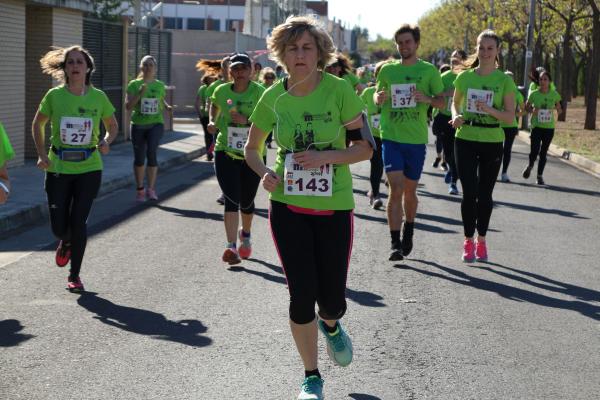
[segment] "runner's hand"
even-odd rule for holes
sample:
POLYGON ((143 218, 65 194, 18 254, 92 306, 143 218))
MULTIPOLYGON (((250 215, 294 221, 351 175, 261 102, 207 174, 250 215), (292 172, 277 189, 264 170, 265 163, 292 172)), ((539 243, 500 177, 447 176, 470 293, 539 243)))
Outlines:
POLYGON ((7 201, 9 194, 6 192, 4 190, 1 186, 0 188, 0 205, 5 203, 7 201))
POLYGON ((414 96, 415 101, 418 103, 422 103, 431 104, 432 99, 431 97, 426 95, 419 91, 415 91, 413 96, 414 96))
POLYGON ((44 154, 44 155, 38 157, 37 166, 39 169, 44 170, 48 169, 51 165, 51 161, 49 160, 48 156, 44 154))
POLYGON ((142 96, 145 92, 147 88, 147 84, 145 83, 143 84, 142 84, 140 88, 139 95, 142 96))
POLYGON ((301 165, 303 169, 319 168, 327 163, 326 156, 326 151, 321 151, 310 150, 296 153, 293 156, 294 161, 301 165))
POLYGON ((269 192, 273 192, 277 187, 281 181, 281 178, 277 175, 272 170, 268 169, 266 173, 263 175, 262 180, 262 184, 265 190, 269 192))
POLYGON ((447 122, 451 125, 456 129, 463 125, 464 121, 463 116, 461 115, 456 115, 451 121, 447 122))
POLYGON ((489 114, 490 112, 493 108, 489 106, 486 102, 482 100, 479 100, 475 102, 476 109, 479 111, 481 111, 485 112, 489 114))
POLYGON ((209 133, 213 135, 217 133, 217 128, 214 123, 215 122, 211 122, 207 125, 207 129, 208 133, 209 133))
POLYGON ((100 141, 97 147, 99 151, 102 155, 105 155, 109 153, 110 151, 110 146, 107 141, 103 139, 103 140, 100 141))
POLYGON ((378 105, 378 106, 383 104, 388 98, 387 94, 383 89, 382 91, 376 92, 375 99, 375 104, 378 105))
POLYGON ((233 123, 245 125, 249 122, 247 117, 241 114, 236 111, 230 111, 230 115, 233 123))

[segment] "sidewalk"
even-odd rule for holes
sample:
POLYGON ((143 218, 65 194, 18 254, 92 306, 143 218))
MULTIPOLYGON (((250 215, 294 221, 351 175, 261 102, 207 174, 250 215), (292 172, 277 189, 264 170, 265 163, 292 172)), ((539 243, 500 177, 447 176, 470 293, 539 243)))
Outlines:
MULTIPOLYGON (((11 180, 12 192, 8 202, 0 208, 0 238, 12 231, 48 218, 46 194, 43 187, 44 183, 44 173, 37 168, 34 160, 28 160, 24 166, 10 169, 9 173, 11 180)), ((164 170, 201 156, 205 154, 204 137, 200 124, 193 124, 186 120, 180 123, 176 119, 174 126, 174 131, 165 132, 158 152, 159 168, 164 170)), ((103 157, 104 166, 100 196, 115 190, 128 186, 132 188, 131 195, 134 199, 134 179, 132 169, 133 156, 131 142, 127 141, 112 146, 109 154, 103 157)))

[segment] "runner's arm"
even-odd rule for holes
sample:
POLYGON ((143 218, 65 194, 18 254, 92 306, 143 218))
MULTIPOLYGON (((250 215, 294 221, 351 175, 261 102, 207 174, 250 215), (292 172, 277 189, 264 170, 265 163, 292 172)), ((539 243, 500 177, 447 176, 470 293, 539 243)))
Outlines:
POLYGON ((460 111, 460 109, 463 99, 464 94, 457 89, 455 89, 452 103, 451 104, 451 109, 452 117, 451 124, 455 129, 461 126, 464 122, 464 118, 460 111))
POLYGON ((0 186, 0 204, 4 204, 7 201, 9 194, 11 186, 10 185, 10 181, 8 173, 6 166, 6 163, 0 167, 0 183, 2 183, 2 185, 6 187, 6 191, 3 187, 0 186))
POLYGON ((260 151, 268 135, 253 124, 252 124, 249 131, 249 136, 244 149, 245 158, 247 163, 250 167, 262 180, 263 186, 267 191, 272 192, 282 180, 271 169, 267 168, 261 155, 260 151))
POLYGON ((44 130, 45 126, 49 119, 49 117, 39 112, 39 109, 36 114, 32 123, 32 134, 38 158, 37 166, 41 169, 47 169, 50 165, 50 161, 48 157, 46 148, 45 147, 45 137, 44 130))

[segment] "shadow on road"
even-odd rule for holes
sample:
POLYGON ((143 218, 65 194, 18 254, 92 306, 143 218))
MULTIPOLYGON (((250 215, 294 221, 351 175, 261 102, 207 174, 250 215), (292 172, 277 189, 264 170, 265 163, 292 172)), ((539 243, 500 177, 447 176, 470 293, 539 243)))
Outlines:
POLYGON ((555 191, 564 193, 577 194, 585 195, 595 197, 600 197, 600 191, 587 190, 583 189, 574 188, 566 187, 562 186, 550 185, 539 186, 534 183, 510 182, 515 185, 520 186, 531 188, 536 188, 555 191))
POLYGON ((24 328, 18 320, 9 319, 0 321, 0 347, 11 347, 16 346, 34 337, 34 335, 19 333, 24 328))
MULTIPOLYGON (((368 307, 385 307, 386 305, 382 302, 383 298, 379 295, 365 291, 359 291, 348 288, 346 290, 346 297, 358 304, 368 307)), ((287 280, 282 276, 277 276, 267 273, 246 268, 242 266, 237 266, 234 268, 230 268, 231 271, 236 272, 244 272, 261 277, 266 280, 287 285, 287 280)), ((247 260, 263 265, 279 274, 283 275, 283 269, 280 267, 262 260, 251 258, 247 260)))
POLYGON ((115 304, 108 300, 99 297, 97 293, 85 292, 77 300, 78 304, 92 313, 97 314, 93 317, 108 325, 130 332, 151 337, 162 340, 175 342, 195 347, 203 347, 211 344, 212 340, 205 336, 199 335, 206 332, 207 328, 198 320, 189 320, 173 321, 166 319, 164 315, 156 312, 115 304))
MULTIPOLYGON (((415 229, 428 232, 444 234, 451 233, 457 233, 457 231, 453 230, 446 229, 438 226, 424 224, 419 222, 415 222, 415 229)), ((365 214, 357 213, 355 211, 354 215, 356 218, 369 221, 382 223, 383 224, 387 224, 387 219, 383 217, 378 217, 365 214)))
POLYGON ((223 215, 219 214, 206 212, 199 210, 189 210, 166 206, 160 204, 156 204, 155 208, 181 216, 186 218, 190 218, 209 219, 217 221, 223 221, 223 215))
MULTIPOLYGON (((495 293, 507 299, 517 301, 523 301, 547 307, 574 311, 595 320, 600 320, 600 306, 593 305, 577 300, 573 301, 558 299, 538 293, 514 287, 489 280, 475 277, 463 272, 437 263, 432 261, 415 259, 410 261, 418 262, 439 269, 447 274, 444 274, 418 268, 405 264, 401 265, 396 263, 395 268, 411 270, 429 276, 444 279, 448 281, 486 291, 495 293)), ((576 292, 566 293, 577 296, 576 292)))
POLYGON ((528 271, 524 271, 488 261, 486 264, 507 270, 527 277, 525 277, 500 271, 489 267, 484 267, 480 268, 504 277, 527 284, 542 289, 568 295, 584 301, 593 301, 600 302, 600 292, 592 289, 585 288, 578 286, 554 280, 538 274, 533 273, 528 271), (540 283, 531 279, 533 279, 546 283, 540 283))
POLYGON ((382 400, 378 397, 366 394, 356 393, 352 393, 348 395, 351 399, 358 400, 382 400))

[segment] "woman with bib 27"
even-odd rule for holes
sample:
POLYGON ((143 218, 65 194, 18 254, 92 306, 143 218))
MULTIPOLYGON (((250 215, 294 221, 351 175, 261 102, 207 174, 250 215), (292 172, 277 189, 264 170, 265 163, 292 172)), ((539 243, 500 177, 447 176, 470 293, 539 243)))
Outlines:
POLYGON ((345 295, 347 271, 352 247, 354 202, 349 164, 369 159, 373 150, 361 134, 363 103, 350 86, 341 79, 322 71, 334 56, 333 40, 311 17, 291 17, 273 30, 268 46, 276 62, 285 66, 290 77, 279 81, 265 92, 251 117, 250 135, 245 148, 246 160, 251 167, 262 179, 263 187, 270 192, 270 205, 269 218, 273 237, 285 272, 290 294, 289 316, 292 334, 304 365, 305 377, 298 399, 322 399, 322 381, 317 365, 318 354, 317 333, 319 328, 326 338, 329 356, 336 365, 346 366, 352 361, 352 343, 338 320, 346 313, 345 295), (264 165, 260 152, 267 135, 271 129, 278 148, 274 171, 264 165), (315 304, 319 304, 319 319, 315 315, 315 304), (346 148, 347 137, 352 145, 346 148))
POLYGON ((104 92, 93 87, 89 81, 94 70, 94 62, 88 51, 78 46, 72 47, 50 51, 40 60, 42 71, 65 83, 49 90, 42 100, 33 121, 32 132, 38 156, 37 166, 46 172, 45 182, 52 230, 55 236, 60 239, 55 258, 57 266, 64 267, 70 260, 71 266, 67 288, 76 292, 84 289, 79 274, 87 242, 87 220, 94 200, 100 188, 103 165, 100 155, 107 155, 118 130, 118 125, 114 115, 115 109, 104 92), (45 144, 44 127, 49 120, 51 125, 50 148, 48 155, 45 144), (100 121, 104 124, 107 132, 103 138, 100 135, 100 121))
POLYGON ((463 190, 461 210, 465 239, 464 238, 462 260, 465 262, 486 261, 488 257, 486 236, 493 207, 492 193, 502 163, 504 134, 499 122, 511 123, 515 117, 515 85, 512 79, 498 68, 498 56, 500 49, 500 39, 492 30, 486 30, 479 35, 477 41, 477 52, 467 63, 468 69, 459 74, 454 82, 455 89, 452 106, 452 126, 457 129, 455 143, 455 160, 458 174, 463 190), (476 229, 478 234, 477 241, 473 241, 476 229))
POLYGON ((166 91, 164 83, 159 80, 155 79, 157 66, 154 56, 145 55, 140 62, 140 72, 137 78, 128 83, 126 106, 128 110, 132 110, 131 120, 132 124, 131 138, 134 151, 134 172, 136 183, 136 201, 142 202, 146 200, 158 200, 155 188, 158 169, 157 150, 164 131, 164 125, 163 108, 172 111, 172 107, 166 103, 165 98, 166 91), (144 191, 144 174, 147 179, 147 187, 144 191), (147 159, 146 168, 144 166, 147 159))

